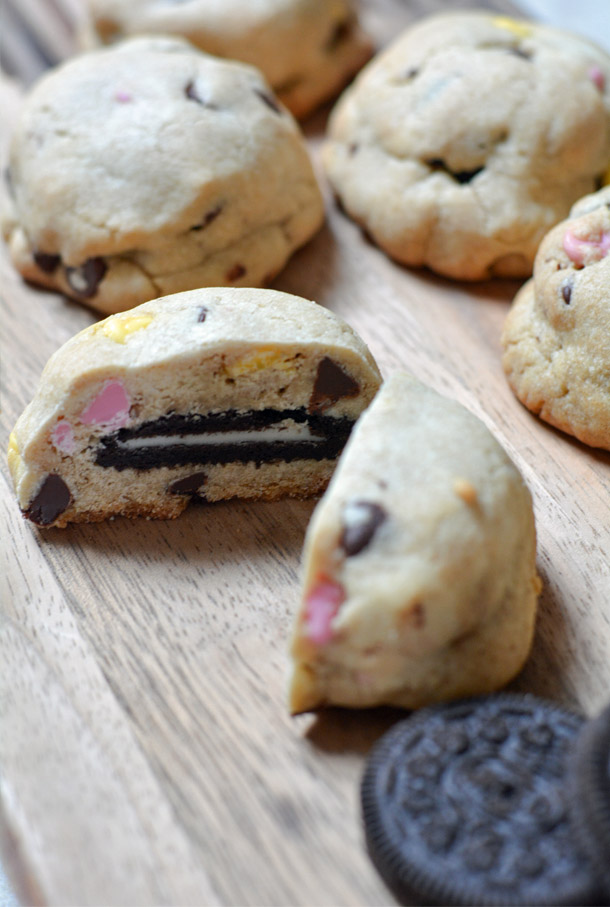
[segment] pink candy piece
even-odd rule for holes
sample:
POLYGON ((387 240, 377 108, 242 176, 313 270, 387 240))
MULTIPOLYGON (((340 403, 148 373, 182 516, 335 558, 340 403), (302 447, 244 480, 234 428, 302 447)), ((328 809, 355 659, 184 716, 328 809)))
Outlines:
POLYGON ((587 257, 593 260, 598 260, 605 257, 610 250, 610 233, 602 232, 599 239, 583 239, 574 235, 571 230, 567 230, 564 235, 563 240, 563 247, 567 255, 575 264, 582 265, 587 257))
POLYGON ((599 66, 593 64, 588 71, 588 76, 593 83, 599 90, 601 92, 603 92, 605 87, 605 76, 603 72, 599 66))
POLYGON ((59 420, 51 434, 51 440, 56 449, 62 453, 69 455, 73 454, 76 448, 73 430, 71 424, 65 420, 59 420))
POLYGON ((106 425, 110 429, 117 429, 126 425, 129 420, 130 399, 121 381, 117 380, 112 380, 105 383, 102 389, 81 413, 79 417, 82 423, 87 425, 96 424, 106 425))
POLYGON ((313 587, 306 599, 305 610, 305 632, 309 639, 319 645, 325 645, 330 641, 333 635, 331 625, 332 621, 345 598, 345 591, 341 585, 331 580, 325 578, 318 581, 313 587))
POLYGON ((134 99, 131 94, 127 92, 123 91, 117 91, 115 95, 116 100, 122 103, 127 103, 134 99))

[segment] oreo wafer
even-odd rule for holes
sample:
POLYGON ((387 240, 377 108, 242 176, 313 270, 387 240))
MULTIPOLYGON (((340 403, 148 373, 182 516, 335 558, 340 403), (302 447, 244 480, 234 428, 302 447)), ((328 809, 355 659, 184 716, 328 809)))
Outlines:
POLYGON ((587 723, 578 738, 570 762, 570 783, 571 803, 574 819, 583 842, 604 885, 606 898, 603 903, 610 904, 610 704, 597 718, 587 723))
POLYGON ((366 838, 370 856, 390 889, 401 902, 455 905, 558 905, 599 903, 599 884, 589 857, 575 843, 575 830, 568 810, 565 777, 570 749, 584 722, 579 715, 531 696, 501 694, 425 709, 391 729, 377 744, 368 761, 361 789, 366 838))

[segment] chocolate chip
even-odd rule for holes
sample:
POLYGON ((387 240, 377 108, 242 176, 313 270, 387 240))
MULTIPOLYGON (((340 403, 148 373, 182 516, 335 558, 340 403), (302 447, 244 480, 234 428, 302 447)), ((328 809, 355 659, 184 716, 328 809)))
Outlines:
POLYGON ((566 305, 570 305, 573 287, 573 283, 570 279, 562 284, 561 289, 561 293, 564 301, 566 305))
POLYGON ((107 270, 107 265, 103 258, 99 257, 95 257, 87 260, 81 266, 74 268, 70 267, 66 267, 66 278, 73 291, 79 296, 83 298, 91 298, 96 294, 99 284, 102 280, 107 270))
POLYGON ((329 37, 324 46, 324 50, 327 52, 333 52, 342 42, 346 40, 350 33, 352 28, 352 19, 345 19, 336 23, 329 37))
POLYGON ((199 231, 204 229, 216 219, 221 212, 222 208, 220 204, 206 213, 201 222, 191 227, 190 230, 195 231, 199 231))
POLYGON ((444 160, 440 159, 429 159, 424 162, 434 171, 440 171, 444 172, 457 182, 461 184, 465 184, 470 182, 485 168, 481 166, 472 170, 454 171, 449 168, 444 160))
POLYGON ((357 153, 359 149, 359 145, 356 143, 350 143, 348 147, 348 153, 351 157, 352 156, 357 153))
POLYGON ((303 82, 303 77, 299 75, 295 75, 280 83, 276 83, 274 87, 277 94, 286 94, 292 91, 303 82))
POLYGON ((373 502, 361 501, 352 501, 346 506, 343 517, 344 523, 340 541, 341 546, 348 557, 356 555, 368 546, 377 529, 387 518, 387 513, 381 506, 373 502))
POLYGON ((203 306, 202 305, 199 309, 197 320, 198 323, 202 323, 205 322, 207 314, 207 308, 203 306))
POLYGON ((424 627, 426 623, 426 612, 424 606, 419 602, 415 602, 411 607, 409 613, 410 619, 412 624, 415 628, 420 629, 424 627))
POLYGON ((226 282, 233 282, 243 277, 246 273, 246 269, 243 265, 239 264, 235 264, 227 273, 225 276, 226 282))
POLYGON ((277 101, 271 94, 262 90, 258 89, 254 89, 255 94, 273 111, 280 116, 282 114, 282 110, 277 101))
POLYGON ((56 474, 50 474, 45 479, 24 515, 37 525, 44 526, 52 524, 69 506, 71 499, 70 490, 62 478, 56 474))
POLYGON ((205 472, 198 472, 170 484, 168 490, 169 494, 186 495, 198 494, 198 496, 203 497, 200 490, 207 481, 207 476, 205 472))
POLYGON ((39 269, 46 273, 51 274, 56 270, 62 260, 58 254, 50 254, 38 251, 33 253, 33 258, 35 263, 39 269))
POLYGON ((209 109, 218 110, 218 106, 208 101, 199 94, 196 87, 195 82, 192 80, 186 84, 184 91, 187 98, 209 109))
POLYGON ((505 50, 511 54, 527 61, 531 62, 533 54, 518 47, 510 47, 505 50))
POLYGON ((328 357, 324 357, 319 363, 312 393, 309 402, 309 412, 326 409, 343 397, 352 397, 357 396, 360 390, 359 384, 336 363, 328 357))
POLYGON ((413 67, 406 71, 404 75, 404 79, 409 81, 415 78, 419 73, 419 69, 413 67))

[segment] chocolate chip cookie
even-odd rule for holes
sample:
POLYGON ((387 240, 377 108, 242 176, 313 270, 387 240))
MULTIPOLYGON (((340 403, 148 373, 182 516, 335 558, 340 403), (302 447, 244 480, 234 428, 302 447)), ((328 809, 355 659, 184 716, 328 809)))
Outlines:
POLYGON ((479 280, 490 276, 529 277, 537 247, 546 232, 566 215, 576 199, 594 190, 610 160, 610 56, 586 39, 541 25, 483 13, 473 12, 434 16, 415 25, 367 66, 341 99, 333 113, 323 159, 328 176, 344 208, 393 259, 411 266, 424 266, 455 279, 479 280))
POLYGON ((396 374, 386 382, 356 426, 327 491, 314 512, 305 540, 303 593, 292 641, 293 672, 289 708, 294 714, 329 704, 358 707, 388 704, 414 708, 430 703, 493 690, 510 680, 521 668, 531 645, 539 584, 535 566, 535 527, 530 493, 516 467, 482 422, 464 408, 406 375, 396 374))
POLYGON ((284 495, 304 497, 323 491, 357 417, 368 404, 381 384, 377 366, 363 342, 345 322, 314 302, 271 290, 214 288, 193 291, 146 303, 130 312, 109 317, 76 335, 54 354, 44 370, 36 395, 16 424, 9 443, 9 466, 23 516, 42 527, 103 519, 113 515, 171 518, 178 516, 193 497, 212 502, 233 497, 274 499, 284 495))
POLYGON ((88 0, 90 21, 83 36, 85 47, 99 42, 106 43, 141 34, 170 34, 185 37, 200 49, 217 56, 243 61, 259 68, 283 103, 298 117, 304 117, 322 102, 334 96, 371 55, 371 44, 358 25, 352 0, 251 0, 191 0, 187 3, 167 0, 88 0))
POLYGON ((308 240, 323 222, 323 203, 302 136, 291 115, 278 104, 262 76, 252 67, 213 58, 174 38, 141 38, 75 58, 40 80, 26 100, 12 143, 8 173, 11 201, 3 224, 14 265, 29 280, 61 291, 103 313, 122 311, 149 299, 200 286, 262 286, 280 271, 293 251, 308 240))
POLYGON ((568 219, 551 230, 542 243, 536 258, 533 279, 527 282, 517 295, 505 323, 502 339, 504 350, 503 365, 511 387, 522 403, 547 422, 592 446, 610 450, 610 284, 610 185, 596 193, 583 198, 574 206, 568 219))

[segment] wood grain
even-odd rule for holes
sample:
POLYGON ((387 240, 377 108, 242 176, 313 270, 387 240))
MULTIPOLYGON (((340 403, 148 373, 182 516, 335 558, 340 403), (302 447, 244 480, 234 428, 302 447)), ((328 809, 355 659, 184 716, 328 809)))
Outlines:
MULTIPOLYGON (((271 504, 228 503, 190 509, 177 522, 116 521, 41 533, 21 519, 2 459, 1 504, 4 531, 0 633, 0 796, 0 843, 23 903, 68 905, 173 904, 363 905, 393 902, 365 856, 359 822, 358 783, 368 748, 400 714, 392 710, 336 711, 290 720, 285 709, 286 645, 297 600, 300 550, 313 503, 288 501, 271 504)), ((403 367, 479 414, 519 464, 534 494, 539 540, 539 568, 545 582, 533 654, 514 687, 539 693, 591 713, 600 709, 610 692, 610 455, 589 449, 541 423, 520 406, 509 391, 500 366, 499 330, 518 284, 509 282, 460 285, 394 265, 338 211, 328 196, 328 224, 275 281, 275 287, 317 300, 348 320, 366 339, 384 374, 403 367)), ((95 319, 85 308, 24 284, 0 250, 3 339, 1 444, 32 395, 44 362, 62 342, 95 319)), ((444 4, 403 4, 397 0, 365 4, 366 23, 380 44, 420 13, 444 4)), ((20 100, 14 86, 1 85, 2 141, 20 100)), ((326 112, 307 123, 308 141, 317 158, 326 112)))

